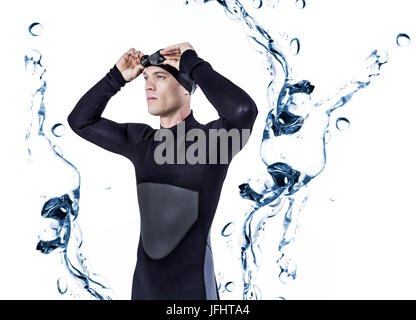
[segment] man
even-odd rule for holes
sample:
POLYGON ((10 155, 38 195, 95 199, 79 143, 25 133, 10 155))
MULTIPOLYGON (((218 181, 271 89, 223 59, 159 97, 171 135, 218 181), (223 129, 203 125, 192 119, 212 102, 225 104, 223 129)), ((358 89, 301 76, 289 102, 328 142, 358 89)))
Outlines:
MULTIPOLYGON (((247 93, 214 70, 209 63, 200 58, 190 43, 181 43, 160 50, 156 62, 132 48, 122 56, 110 71, 80 99, 68 118, 69 125, 79 136, 107 150, 124 156, 131 160, 135 169, 141 226, 137 255, 137 262, 133 278, 132 299, 200 299, 219 300, 210 242, 210 230, 229 163, 210 163, 158 164, 155 159, 156 148, 162 144, 156 137, 162 130, 169 131, 176 139, 181 125, 186 133, 193 129, 199 129, 209 137, 208 130, 218 129, 251 130, 257 115, 256 105, 247 93), (155 129, 145 123, 117 123, 101 116, 110 98, 125 85, 143 73, 149 113, 160 117, 160 129, 155 129), (197 122, 190 107, 190 97, 197 85, 218 112, 220 118, 204 125, 197 122)), ((178 143, 173 139, 175 152, 178 143)), ((189 146, 191 142, 186 140, 185 145, 189 146)))

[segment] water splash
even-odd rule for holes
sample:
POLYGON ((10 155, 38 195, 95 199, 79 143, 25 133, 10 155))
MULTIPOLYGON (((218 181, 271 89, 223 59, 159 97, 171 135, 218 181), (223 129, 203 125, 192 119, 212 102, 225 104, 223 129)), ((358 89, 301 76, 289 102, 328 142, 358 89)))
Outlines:
POLYGON ((348 129, 350 125, 350 123, 348 119, 344 117, 339 117, 336 121, 336 128, 340 131, 344 131, 348 129))
MULTIPOLYGON (((100 299, 112 299, 114 293, 102 277, 92 272, 90 267, 80 251, 82 243, 82 235, 81 230, 76 220, 79 211, 80 185, 80 176, 76 167, 63 157, 59 146, 53 144, 45 132, 43 127, 46 116, 46 110, 44 99, 47 83, 42 79, 46 69, 41 62, 42 54, 37 50, 33 50, 24 57, 26 71, 30 74, 30 87, 32 99, 28 108, 30 116, 25 138, 28 155, 27 161, 30 166, 30 173, 36 186, 36 190, 40 196, 41 229, 39 233, 36 249, 45 254, 53 254, 57 256, 59 265, 63 271, 61 276, 57 280, 57 289, 60 294, 68 293, 74 297, 84 297, 100 299)), ((54 126, 51 130, 55 136, 62 136, 65 131, 64 125, 59 123, 54 126)), ((35 33, 34 28, 41 24, 32 24, 29 28, 31 34, 38 36, 39 32, 35 33)))
POLYGON ((234 281, 226 280, 224 275, 223 275, 220 271, 216 277, 216 278, 218 286, 218 292, 221 293, 228 293, 232 292, 236 289, 236 285, 234 281))
POLYGON ((410 43, 410 38, 407 34, 403 33, 401 33, 397 35, 396 40, 396 44, 401 47, 407 47, 410 43))
POLYGON ((29 33, 33 36, 37 36, 41 35, 43 31, 43 25, 37 22, 33 22, 28 28, 29 33))
POLYGON ((58 123, 53 126, 52 125, 51 132, 57 137, 62 137, 65 133, 66 128, 62 123, 58 123))
POLYGON ((299 53, 300 49, 300 42, 298 38, 295 38, 291 40, 290 45, 291 52, 293 55, 297 55, 299 53))
POLYGON ((305 8, 306 4, 305 0, 296 0, 295 4, 298 9, 302 9, 305 8))
POLYGON ((67 284, 64 278, 60 277, 59 277, 57 281, 58 292, 61 294, 65 294, 66 293, 68 288, 67 285, 67 284))
POLYGON ((324 135, 324 142, 325 144, 329 143, 329 142, 331 139, 332 135, 330 131, 328 130, 327 129, 324 135))
POLYGON ((226 283, 225 286, 225 290, 229 292, 231 292, 235 289, 235 285, 234 282, 230 281, 226 283))
POLYGON ((234 231, 235 226, 234 222, 228 222, 223 228, 221 232, 221 235, 224 237, 229 237, 234 231))
MULTIPOLYGON (((239 22, 252 48, 263 56, 271 80, 267 88, 267 99, 270 110, 267 116, 260 148, 260 156, 266 168, 263 176, 249 179, 247 183, 239 185, 241 197, 250 201, 252 207, 245 213, 241 241, 241 260, 243 272, 243 299, 261 299, 261 292, 256 283, 256 275, 261 262, 260 236, 265 227, 267 220, 277 215, 283 216, 282 234, 277 250, 278 279, 283 283, 296 279, 297 265, 290 256, 299 224, 299 216, 308 198, 307 184, 324 170, 326 163, 325 147, 330 138, 329 121, 332 112, 346 104, 357 91, 369 85, 371 77, 379 75, 381 66, 388 61, 387 51, 375 50, 366 58, 364 67, 359 74, 345 85, 336 89, 335 93, 326 98, 319 100, 311 96, 314 86, 307 80, 295 80, 288 58, 294 46, 300 49, 300 40, 295 41, 279 33, 275 39, 271 38, 264 28, 249 14, 238 0, 217 0, 229 18, 239 22)), ((296 1, 296 6, 302 10, 305 6, 305 1, 296 1)))
POLYGON ((252 0, 252 4, 253 8, 260 9, 262 7, 263 3, 263 1, 261 0, 252 0))

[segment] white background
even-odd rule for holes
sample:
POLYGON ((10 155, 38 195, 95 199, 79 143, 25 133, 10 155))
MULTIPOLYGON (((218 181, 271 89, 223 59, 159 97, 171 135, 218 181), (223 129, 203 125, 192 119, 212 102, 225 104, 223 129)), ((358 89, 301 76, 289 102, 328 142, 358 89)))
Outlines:
MULTIPOLYGON (((246 9, 271 35, 284 32, 301 40, 301 53, 290 60, 296 76, 310 80, 316 86, 314 94, 325 98, 353 77, 358 66, 376 48, 389 52, 389 61, 369 86, 356 94, 347 105, 333 115, 330 128, 334 130, 334 120, 339 116, 346 116, 352 124, 346 132, 334 132, 327 148, 327 165, 325 170, 309 184, 309 199, 302 214, 297 240, 298 277, 288 285, 279 284, 272 252, 277 244, 272 236, 277 220, 266 227, 263 261, 258 277, 263 300, 282 296, 289 299, 414 299, 416 282, 414 185, 415 177, 414 129, 415 103, 413 96, 414 88, 416 31, 414 19, 415 1, 334 1, 324 0, 308 1, 304 10, 297 9, 293 0, 282 0, 275 8, 252 9, 249 1, 242 2, 246 9), (396 34, 406 32, 412 39, 409 47, 401 48, 395 44, 396 34)), ((45 133, 57 122, 66 123, 67 116, 83 94, 104 76, 124 52, 133 47, 147 54, 176 43, 190 42, 202 58, 211 63, 214 69, 244 89, 256 102, 259 112, 250 141, 230 165, 212 228, 212 241, 216 273, 223 273, 227 280, 241 281, 238 244, 231 252, 219 233, 228 221, 240 221, 248 204, 239 198, 238 185, 266 170, 259 158, 259 145, 267 111, 266 89, 269 79, 261 57, 250 45, 239 23, 228 18, 218 3, 183 5, 180 0, 116 1, 25 1, 3 2, 0 9, 2 70, 1 75, 1 133, 0 288, 0 299, 60 299, 56 289, 57 259, 35 251, 38 230, 32 222, 40 217, 40 208, 29 205, 38 194, 25 176, 27 169, 24 137, 26 130, 24 118, 31 97, 25 84, 24 56, 34 47, 43 54, 42 61, 47 70, 44 78, 47 82, 45 133), (42 36, 34 37, 27 32, 31 22, 41 22, 44 28, 42 36)), ((104 150, 80 138, 67 128, 66 135, 54 140, 62 148, 64 157, 79 169, 81 176, 81 207, 78 218, 83 234, 82 252, 91 264, 93 271, 105 277, 120 299, 130 299, 140 224, 133 166, 127 159, 104 150)), ((144 122, 158 128, 158 119, 147 113, 143 78, 139 77, 111 99, 103 116, 119 122, 144 122)), ((203 124, 217 118, 216 112, 199 89, 192 99, 191 106, 197 119, 203 124)), ((242 299, 238 286, 235 293, 221 295, 221 299, 242 299)))

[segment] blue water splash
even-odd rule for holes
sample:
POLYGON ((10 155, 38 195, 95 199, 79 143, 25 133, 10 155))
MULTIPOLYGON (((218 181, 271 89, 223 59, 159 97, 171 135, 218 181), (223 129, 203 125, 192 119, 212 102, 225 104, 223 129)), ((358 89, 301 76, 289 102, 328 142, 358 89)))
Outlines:
POLYGON ((291 40, 290 45, 291 53, 294 55, 298 55, 298 54, 300 50, 300 42, 298 38, 295 38, 291 40))
MULTIPOLYGON (((267 32, 245 9, 239 0, 217 0, 229 18, 239 22, 252 48, 262 55, 265 60, 271 80, 267 88, 267 99, 270 110, 267 116, 260 148, 260 155, 266 169, 262 177, 251 178, 248 182, 239 185, 241 197, 250 201, 251 208, 244 216, 241 250, 241 260, 243 272, 243 299, 261 299, 261 292, 256 283, 256 275, 261 262, 260 236, 265 227, 267 219, 274 217, 278 214, 283 216, 282 236, 278 245, 276 263, 278 267, 277 278, 284 283, 297 278, 297 267, 290 255, 299 223, 299 216, 308 198, 307 185, 310 181, 322 172, 326 164, 326 156, 325 147, 330 138, 329 121, 333 111, 345 105, 357 91, 364 88, 370 84, 370 78, 380 74, 380 67, 388 61, 387 51, 375 50, 367 57, 362 72, 342 87, 336 89, 335 94, 320 100, 311 95, 315 87, 307 80, 295 80, 292 75, 292 69, 288 59, 290 53, 299 53, 300 39, 293 40, 280 32, 274 40, 267 32)), ((296 1, 296 6, 302 10, 305 6, 305 1, 296 1)))
POLYGON ((225 290, 229 292, 231 292, 235 289, 235 285, 234 282, 230 281, 226 283, 225 286, 225 290))
POLYGON ((228 237, 234 232, 235 224, 234 222, 230 222, 226 224, 223 228, 221 232, 222 236, 227 237, 228 237))
POLYGON ((401 47, 407 47, 410 43, 410 38, 407 34, 403 33, 399 33, 396 37, 396 44, 401 47))
POLYGON ((340 131, 344 131, 348 129, 350 125, 350 121, 347 118, 343 117, 339 117, 336 121, 336 128, 340 131))
POLYGON ((305 8, 306 4, 305 0, 296 0, 295 5, 296 3, 296 7, 299 9, 301 9, 305 8))
POLYGON ((59 277, 57 281, 57 285, 58 291, 60 294, 64 294, 66 293, 68 288, 67 285, 67 284, 64 278, 60 277, 59 277))
POLYGON ((65 133, 66 128, 62 123, 58 123, 53 126, 52 125, 51 132, 57 137, 62 137, 65 133))
POLYGON ((41 24, 37 22, 33 22, 28 28, 29 33, 33 36, 38 36, 42 34, 43 28, 42 24, 41 24))
MULTIPOLYGON (((43 127, 46 116, 46 109, 44 100, 47 84, 43 77, 46 71, 41 61, 43 56, 39 51, 34 49, 24 57, 26 71, 31 75, 30 80, 32 99, 29 106, 30 116, 25 138, 28 154, 27 162, 30 166, 30 171, 35 178, 36 191, 40 196, 41 203, 39 207, 42 218, 42 229, 39 234, 36 249, 45 254, 53 254, 57 256, 59 265, 63 271, 61 276, 57 280, 57 289, 60 294, 68 294, 73 297, 81 297, 101 299, 111 299, 115 294, 103 278, 92 272, 90 267, 80 250, 82 243, 82 235, 81 230, 76 220, 79 211, 80 187, 80 176, 77 168, 64 158, 60 149, 46 134, 43 127)), ((60 123, 53 126, 51 130, 54 136, 59 137, 63 135, 65 131, 64 125, 60 123)), ((36 37, 40 34, 39 30, 35 33, 34 29, 41 24, 35 23, 29 27, 30 33, 36 37)))

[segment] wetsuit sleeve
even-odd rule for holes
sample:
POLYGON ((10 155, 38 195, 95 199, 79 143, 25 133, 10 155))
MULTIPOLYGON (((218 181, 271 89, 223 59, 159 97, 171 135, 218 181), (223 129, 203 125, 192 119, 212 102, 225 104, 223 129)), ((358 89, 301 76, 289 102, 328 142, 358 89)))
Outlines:
POLYGON ((141 123, 120 123, 101 117, 102 114, 110 98, 116 94, 127 82, 118 69, 115 64, 111 70, 97 83, 83 95, 67 118, 68 123, 71 128, 76 134, 98 146, 110 151, 124 156, 132 160, 132 150, 134 143, 143 138, 147 129, 150 128, 147 124, 141 123))
POLYGON ((206 127, 215 129, 224 128, 228 130, 235 128, 241 131, 241 129, 248 129, 252 130, 253 125, 258 113, 256 104, 246 92, 238 86, 214 70, 208 62, 199 57, 194 50, 188 49, 182 53, 179 66, 180 71, 184 72, 190 76, 202 90, 204 94, 217 111, 219 115, 219 119, 213 121, 206 124, 206 127))

